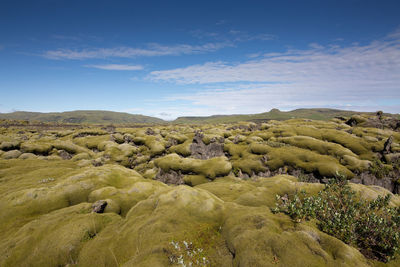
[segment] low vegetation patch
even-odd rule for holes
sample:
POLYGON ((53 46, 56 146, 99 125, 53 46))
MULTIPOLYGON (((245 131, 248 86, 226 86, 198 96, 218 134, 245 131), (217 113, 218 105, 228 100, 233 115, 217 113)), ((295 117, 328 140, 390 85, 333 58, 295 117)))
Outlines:
POLYGON ((277 202, 273 212, 284 212, 297 222, 304 220, 317 219, 320 230, 329 234, 341 240, 346 243, 357 247, 363 253, 365 257, 385 262, 389 261, 394 257, 400 246, 400 208, 389 206, 391 195, 389 194, 384 197, 380 196, 372 201, 367 201, 357 196, 356 192, 352 190, 344 176, 338 175, 337 179, 332 179, 317 196, 311 196, 307 197, 304 191, 291 197, 277 195, 277 202))

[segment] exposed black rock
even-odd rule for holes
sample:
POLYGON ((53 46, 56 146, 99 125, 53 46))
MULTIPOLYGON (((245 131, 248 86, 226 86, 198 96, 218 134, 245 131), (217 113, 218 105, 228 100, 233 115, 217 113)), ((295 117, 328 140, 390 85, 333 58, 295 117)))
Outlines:
POLYGON ((104 200, 99 200, 94 203, 93 202, 92 208, 92 212, 99 213, 103 213, 107 205, 107 202, 104 200))
POLYGON ((224 144, 224 139, 222 138, 213 138, 211 139, 209 144, 207 145, 203 142, 203 138, 204 136, 200 131, 196 131, 193 139, 193 143, 190 145, 191 155, 193 157, 199 159, 207 159, 215 157, 224 156, 224 150, 223 152, 224 144))

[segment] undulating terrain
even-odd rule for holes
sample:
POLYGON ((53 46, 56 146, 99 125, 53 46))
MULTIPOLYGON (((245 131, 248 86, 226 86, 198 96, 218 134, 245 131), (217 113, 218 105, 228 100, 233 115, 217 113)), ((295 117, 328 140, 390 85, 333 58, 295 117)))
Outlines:
MULTIPOLYGON (((400 266, 399 252, 389 261, 385 262, 352 244, 348 244, 322 231, 315 219, 298 221, 281 212, 272 212, 277 200, 276 195, 290 197, 304 189, 308 195, 316 195, 330 179, 345 177, 360 199, 371 201, 379 196, 391 195, 390 206, 400 208, 400 123, 396 117, 378 114, 339 114, 338 118, 292 119, 279 121, 189 124, 175 123, 132 127, 122 126, 74 126, 46 125, 42 127, 30 127, 4 120, 0 131, 0 252, 0 266, 192 266, 230 266, 400 266)), ((63 121, 76 123, 81 121, 63 121)))

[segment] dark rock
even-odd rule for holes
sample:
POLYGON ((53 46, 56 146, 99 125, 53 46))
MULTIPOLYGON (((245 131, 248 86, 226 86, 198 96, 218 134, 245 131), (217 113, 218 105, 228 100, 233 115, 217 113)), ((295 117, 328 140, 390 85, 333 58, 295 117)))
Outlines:
POLYGON ((238 144, 240 140, 240 136, 238 135, 237 134, 233 140, 233 142, 234 144, 238 144))
POLYGON ((224 152, 223 149, 224 145, 223 142, 224 140, 220 138, 221 139, 214 138, 210 140, 210 144, 206 145, 203 141, 203 135, 200 131, 196 131, 193 140, 192 144, 190 145, 191 155, 192 157, 200 159, 207 159, 215 157, 224 156, 224 152))
POLYGON ((347 125, 352 126, 352 127, 357 125, 357 120, 354 118, 350 118, 349 120, 345 122, 347 125))
POLYGON ((171 137, 168 141, 168 143, 164 146, 167 148, 171 147, 172 146, 178 145, 178 141, 176 139, 172 138, 171 137))
POLYGON ((379 120, 382 120, 383 112, 381 111, 377 111, 376 113, 376 117, 377 116, 379 120))
POLYGON ((104 200, 99 200, 94 203, 93 202, 92 208, 92 212, 99 213, 103 213, 105 208, 106 208, 107 204, 108 203, 104 200))
POLYGON ((66 151, 64 150, 60 150, 58 153, 59 156, 64 160, 68 160, 72 158, 72 155, 66 151))
POLYGON ((149 128, 148 127, 145 133, 147 135, 155 135, 156 134, 153 129, 149 128))
POLYGON ((370 173, 365 172, 363 173, 362 173, 358 176, 350 180, 350 182, 355 183, 367 185, 376 185, 384 188, 390 191, 391 192, 395 192, 395 188, 396 188, 395 184, 392 179, 388 177, 384 177, 379 179, 372 174, 370 173))
POLYGON ((170 184, 179 185, 184 184, 183 176, 181 172, 179 171, 177 172, 173 170, 169 170, 168 172, 164 172, 161 168, 160 170, 157 174, 154 179, 162 182, 166 184, 170 184))
POLYGON ((391 153, 391 146, 393 142, 393 136, 390 136, 386 141, 384 144, 384 148, 383 149, 382 154, 386 154, 391 153))
POLYGON ((115 131, 116 127, 112 125, 107 125, 109 126, 106 126, 102 128, 101 129, 106 131, 110 133, 115 133, 115 131))
POLYGON ((346 117, 338 116, 333 117, 342 121, 346 121, 348 119, 344 118, 346 117))

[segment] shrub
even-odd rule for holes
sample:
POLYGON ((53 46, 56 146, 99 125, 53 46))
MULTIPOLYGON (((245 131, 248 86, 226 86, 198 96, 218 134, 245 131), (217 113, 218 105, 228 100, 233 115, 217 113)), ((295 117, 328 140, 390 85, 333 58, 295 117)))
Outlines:
POLYGON ((361 252, 367 257, 385 262, 393 258, 400 246, 400 207, 394 207, 388 206, 392 195, 380 196, 372 201, 367 201, 358 197, 348 184, 344 176, 338 175, 337 179, 332 179, 318 195, 306 197, 305 191, 296 194, 290 199, 286 196, 277 196, 277 202, 273 212, 283 212, 287 214, 296 222, 301 222, 302 220, 317 219, 320 230, 337 238, 348 244, 358 247, 361 252))

